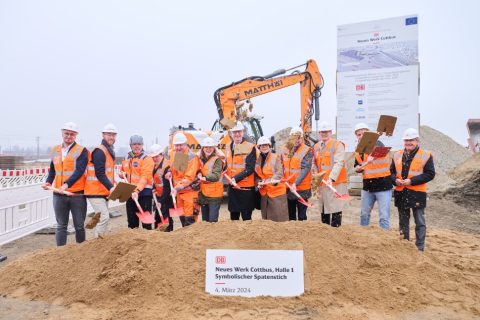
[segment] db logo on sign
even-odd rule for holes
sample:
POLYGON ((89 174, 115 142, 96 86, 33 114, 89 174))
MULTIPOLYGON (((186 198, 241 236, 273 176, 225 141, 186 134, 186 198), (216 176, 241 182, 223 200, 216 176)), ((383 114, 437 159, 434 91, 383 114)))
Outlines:
POLYGON ((215 259, 215 263, 218 264, 225 264, 226 262, 226 256, 216 256, 215 259))

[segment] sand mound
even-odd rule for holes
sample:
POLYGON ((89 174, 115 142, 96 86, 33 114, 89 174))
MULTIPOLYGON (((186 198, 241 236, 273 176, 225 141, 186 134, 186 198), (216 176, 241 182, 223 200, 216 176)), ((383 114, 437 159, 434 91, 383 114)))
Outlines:
MULTIPOLYGON (((92 240, 80 245, 73 245, 48 250, 23 258, 4 267, 0 275, 0 294, 52 302, 80 310, 97 309, 95 319, 193 319, 374 319, 387 319, 444 312, 469 318, 480 317, 480 237, 447 232, 430 235, 429 252, 423 254, 416 251, 413 243, 399 240, 395 232, 385 232, 377 228, 344 227, 336 229, 314 222, 273 223, 269 221, 237 222, 228 221, 214 224, 202 223, 170 233, 150 232, 142 230, 126 230, 105 239, 92 240), (305 259, 305 295, 294 298, 248 298, 212 296, 204 292, 205 272, 205 252, 206 248, 273 249, 304 249, 305 259)), ((84 310, 81 318, 89 318, 84 310)))
POLYGON ((477 210, 475 214, 480 214, 480 212, 478 212, 480 200, 480 153, 473 155, 454 169, 449 172, 451 177, 457 181, 443 191, 434 194, 435 197, 445 197, 449 200, 451 200, 461 205, 477 210))

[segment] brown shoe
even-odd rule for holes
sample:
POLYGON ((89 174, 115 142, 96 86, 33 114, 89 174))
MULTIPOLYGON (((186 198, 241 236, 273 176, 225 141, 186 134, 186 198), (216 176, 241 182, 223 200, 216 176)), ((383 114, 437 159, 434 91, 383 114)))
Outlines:
POLYGON ((92 216, 88 222, 87 221, 86 227, 87 229, 91 229, 95 228, 95 227, 98 223, 100 219, 101 214, 100 212, 96 212, 93 217, 92 216))

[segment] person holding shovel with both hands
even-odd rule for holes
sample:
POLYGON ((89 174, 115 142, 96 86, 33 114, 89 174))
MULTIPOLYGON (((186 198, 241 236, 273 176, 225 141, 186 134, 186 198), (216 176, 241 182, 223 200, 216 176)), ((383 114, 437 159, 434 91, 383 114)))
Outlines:
POLYGON ((226 171, 224 175, 229 182, 228 195, 228 208, 231 220, 239 220, 241 215, 243 221, 252 220, 252 213, 255 207, 255 189, 254 172, 257 155, 257 151, 254 144, 248 141, 244 138, 245 132, 245 128, 239 120, 234 127, 229 130, 233 141, 226 146, 226 171))
POLYGON ((319 126, 319 135, 320 141, 314 145, 315 162, 316 168, 318 172, 324 172, 324 177, 325 183, 322 183, 319 188, 319 206, 322 213, 321 216, 322 222, 333 227, 340 227, 342 220, 342 213, 345 202, 338 197, 338 194, 347 194, 347 173, 345 165, 345 146, 343 142, 332 138, 333 127, 328 122, 321 122, 319 126), (329 186, 333 186, 338 193, 333 192, 329 186))
POLYGON ((224 191, 223 183, 221 179, 221 176, 223 168, 223 161, 216 150, 217 144, 214 139, 210 137, 206 137, 201 143, 202 147, 199 156, 201 164, 201 172, 198 173, 198 178, 200 181, 200 191, 198 197, 198 201, 201 206, 202 218, 203 221, 212 222, 217 222, 224 191))
POLYGON ((102 238, 106 232, 109 219, 108 201, 107 199, 114 187, 114 175, 115 155, 113 147, 116 140, 117 132, 117 128, 112 124, 106 124, 102 131, 102 139, 101 144, 92 150, 91 158, 88 164, 86 173, 85 194, 94 210, 95 214, 86 225, 88 229, 94 228, 94 236, 102 238))
POLYGON ((49 174, 46 181, 42 186, 46 190, 53 189, 53 204, 57 225, 55 236, 57 246, 62 246, 66 244, 67 240, 67 229, 70 211, 71 211, 74 225, 76 242, 79 243, 85 241, 85 229, 84 225, 86 216, 87 206, 86 200, 83 194, 86 180, 85 173, 89 157, 87 149, 79 145, 75 142, 78 132, 77 125, 72 122, 67 122, 61 128, 63 143, 52 148, 51 153, 51 161, 49 174))
MULTIPOLYGON (((119 175, 121 179, 126 179, 128 183, 136 185, 136 188, 126 203, 126 207, 128 223, 128 228, 138 228, 140 223, 139 217, 137 215, 138 210, 136 202, 138 202, 143 211, 151 213, 153 197, 152 199, 153 177, 154 162, 151 157, 147 155, 143 149, 143 137, 134 134, 130 139, 131 152, 129 152, 126 159, 122 163, 122 170, 119 175)), ((144 229, 152 229, 151 224, 146 224, 142 223, 144 229)))
POLYGON ((176 208, 182 208, 184 215, 179 217, 183 227, 189 226, 197 221, 199 212, 197 203, 198 193, 198 183, 197 174, 200 168, 199 159, 189 148, 187 144, 187 138, 184 133, 178 132, 173 137, 172 141, 174 148, 169 156, 169 160, 171 164, 170 171, 165 174, 165 176, 170 182, 173 187, 171 190, 171 195, 176 198, 176 208))
MULTIPOLYGON (((387 231, 390 227, 390 208, 392 193, 392 184, 390 176, 390 161, 387 155, 380 158, 375 158, 365 153, 360 153, 356 152, 355 157, 354 170, 358 173, 362 173, 363 179, 363 188, 361 192, 361 204, 360 225, 367 227, 370 223, 371 212, 375 203, 378 202, 379 218, 379 226, 387 231)), ((359 142, 364 133, 369 131, 368 125, 364 123, 358 123, 355 127, 355 135, 359 142)), ((384 147, 382 142, 377 140, 376 146, 384 147)))

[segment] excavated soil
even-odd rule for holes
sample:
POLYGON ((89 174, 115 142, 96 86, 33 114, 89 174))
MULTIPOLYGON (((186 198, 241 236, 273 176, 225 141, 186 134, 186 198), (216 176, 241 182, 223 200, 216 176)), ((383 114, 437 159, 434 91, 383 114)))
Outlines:
POLYGON ((8 298, 33 299, 66 308, 65 318, 100 319, 311 319, 460 319, 480 318, 480 237, 451 231, 435 230, 428 234, 428 252, 421 253, 416 250, 414 244, 400 239, 395 231, 385 232, 376 227, 363 228, 350 225, 337 229, 316 222, 292 222, 280 223, 259 220, 248 222, 223 221, 215 224, 201 223, 170 233, 155 232, 140 230, 125 230, 102 239, 91 240, 82 244, 50 249, 21 258, 2 268, 0 276, 0 294, 8 298), (205 251, 207 249, 303 249, 305 260, 305 294, 299 297, 291 298, 262 297, 258 298, 218 297, 205 293, 205 251))

